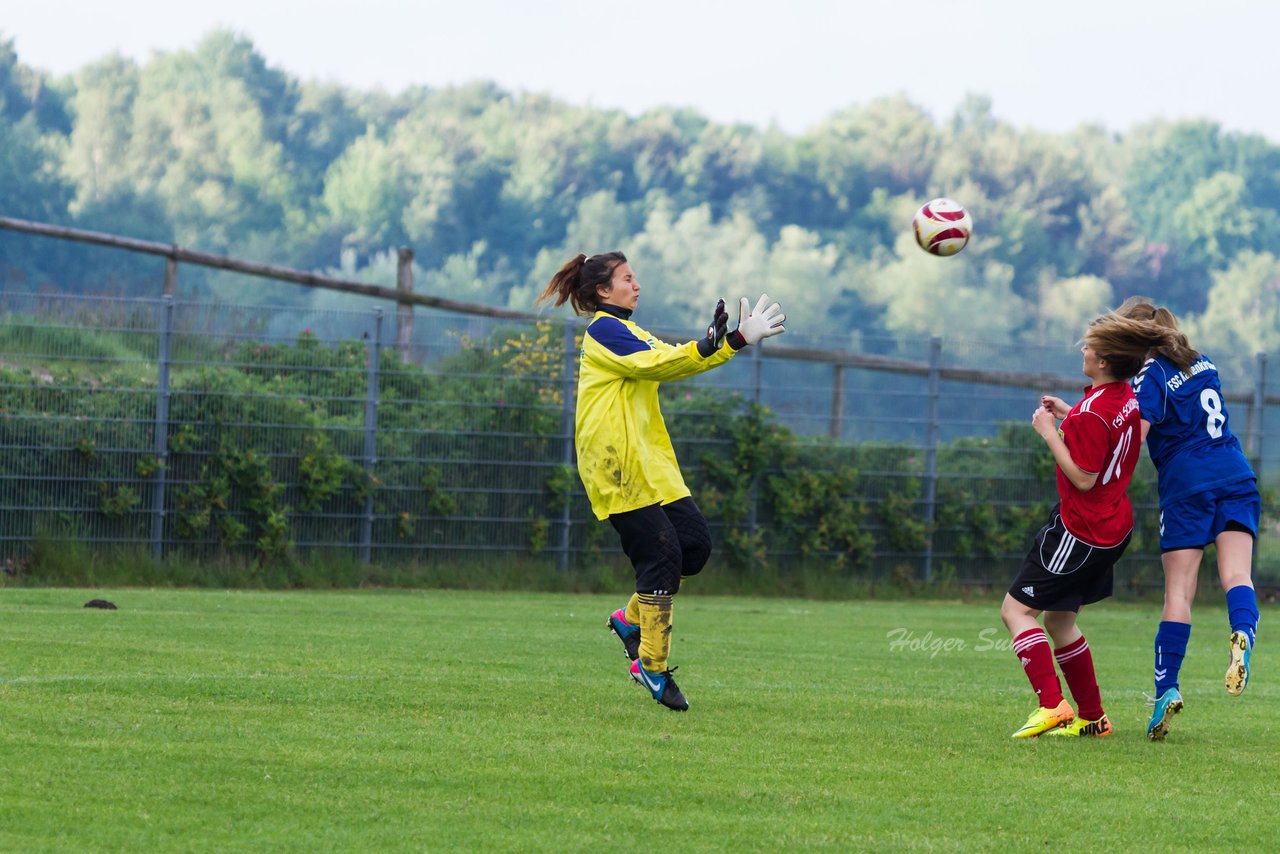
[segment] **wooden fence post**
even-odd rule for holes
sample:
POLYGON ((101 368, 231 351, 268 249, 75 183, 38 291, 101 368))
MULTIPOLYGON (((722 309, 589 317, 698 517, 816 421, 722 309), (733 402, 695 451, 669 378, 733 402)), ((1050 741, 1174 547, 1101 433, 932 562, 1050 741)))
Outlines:
MULTIPOLYGON (((413 305, 407 302, 399 302, 397 306, 397 349, 402 360, 408 360, 413 337, 414 313, 413 305)), ((411 248, 401 247, 398 252, 397 291, 403 294, 411 294, 413 290, 413 263, 414 253, 411 248)))

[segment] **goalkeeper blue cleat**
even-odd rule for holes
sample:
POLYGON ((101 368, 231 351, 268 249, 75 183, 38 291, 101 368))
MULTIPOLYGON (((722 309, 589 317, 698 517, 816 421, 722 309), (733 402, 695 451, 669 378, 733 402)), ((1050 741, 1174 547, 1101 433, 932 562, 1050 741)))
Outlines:
POLYGON ((1225 682, 1227 693, 1232 696, 1239 696, 1248 684, 1250 673, 1251 644, 1248 635, 1242 631, 1234 631, 1230 637, 1230 653, 1229 666, 1226 673, 1225 682))
POLYGON ((1183 699, 1179 691, 1175 686, 1164 691, 1159 698, 1150 698, 1150 703, 1154 708, 1147 732, 1149 740, 1156 741, 1163 741, 1169 732, 1171 718, 1181 711, 1184 705, 1183 699))
POLYGON ((623 644, 625 653, 630 661, 638 660, 641 635, 640 627, 627 621, 624 609, 618 609, 610 615, 607 621, 607 627, 623 644))
POLYGON ((637 659, 631 664, 630 673, 633 680, 645 688, 657 702, 675 711, 687 711, 689 706, 687 701, 675 682, 673 675, 673 668, 657 673, 648 672, 637 659))

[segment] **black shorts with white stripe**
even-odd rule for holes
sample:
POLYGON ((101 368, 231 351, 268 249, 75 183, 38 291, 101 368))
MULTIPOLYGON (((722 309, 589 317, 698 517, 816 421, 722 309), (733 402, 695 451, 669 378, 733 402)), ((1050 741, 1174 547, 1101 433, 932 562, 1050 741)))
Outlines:
POLYGON ((1131 533, 1119 544, 1109 547, 1094 546, 1077 538, 1066 529, 1056 505, 1046 525, 1039 530, 1019 572, 1007 591, 1014 599, 1036 610, 1077 612, 1080 607, 1110 597, 1113 591, 1113 567, 1129 544, 1131 533))

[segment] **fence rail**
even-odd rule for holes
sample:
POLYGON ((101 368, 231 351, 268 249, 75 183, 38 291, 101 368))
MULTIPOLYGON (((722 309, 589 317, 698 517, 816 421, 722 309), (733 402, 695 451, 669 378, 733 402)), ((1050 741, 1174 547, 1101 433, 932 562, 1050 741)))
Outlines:
MULTIPOLYGON (((573 470, 574 385, 580 323, 414 294, 405 250, 396 288, 384 288, 107 235, 0 218, 0 228, 163 256, 168 260, 164 298, 118 299, 0 293, 0 554, 20 557, 42 538, 130 546, 154 555, 242 553, 269 557, 288 549, 346 554, 364 562, 448 560, 467 555, 548 555, 562 566, 615 553, 609 527, 593 520, 573 470), (394 302, 396 327, 389 330, 382 311, 322 311, 185 302, 171 296, 178 263, 200 264, 394 302)), ((966 578, 1006 578, 1054 490, 1042 446, 1026 441, 1028 416, 1040 392, 1079 393, 1078 355, 1069 350, 920 339, 876 339, 854 351, 833 340, 806 347, 769 342, 720 370, 664 388, 663 406, 687 477, 710 517, 720 546, 748 555, 760 547, 779 562, 852 562, 873 572, 903 571, 926 579, 942 571, 966 578), (742 450, 724 422, 747 423, 755 403, 769 409, 767 422, 791 434, 802 472, 773 468, 750 485, 741 508, 726 505, 722 463, 742 450), (823 486, 798 475, 847 473, 837 500, 850 508, 833 540, 831 521, 791 506, 823 486)), ((1280 401, 1264 355, 1216 356, 1228 383, 1233 427, 1268 483, 1278 473, 1274 410, 1280 401)), ((1133 491, 1140 518, 1132 559, 1153 562, 1155 510, 1148 462, 1141 487, 1133 491)))

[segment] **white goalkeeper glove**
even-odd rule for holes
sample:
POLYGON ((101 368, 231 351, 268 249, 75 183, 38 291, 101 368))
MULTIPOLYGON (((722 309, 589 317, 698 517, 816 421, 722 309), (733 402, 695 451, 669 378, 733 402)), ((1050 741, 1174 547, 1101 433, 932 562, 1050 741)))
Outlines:
POLYGON ((753 309, 749 308, 749 300, 745 297, 741 298, 738 328, 728 335, 728 343, 735 350, 781 333, 785 331, 784 325, 785 317, 778 302, 770 304, 768 294, 762 294, 753 309))

